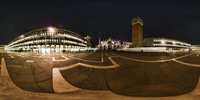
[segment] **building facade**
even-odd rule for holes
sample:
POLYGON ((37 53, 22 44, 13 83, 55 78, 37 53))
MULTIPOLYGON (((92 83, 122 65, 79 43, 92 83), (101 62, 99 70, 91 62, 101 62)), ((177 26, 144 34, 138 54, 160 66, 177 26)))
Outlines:
POLYGON ((132 19, 132 47, 142 47, 143 45, 143 23, 142 19, 138 16, 136 16, 136 17, 132 19))
POLYGON ((132 47, 132 43, 131 42, 127 42, 123 41, 122 44, 123 49, 124 48, 128 48, 132 47))
POLYGON ((192 45, 191 48, 191 50, 197 51, 195 50, 200 50, 200 45, 192 45))
POLYGON ((100 50, 115 50, 123 48, 127 48, 131 47, 132 43, 130 42, 124 42, 126 41, 121 42, 121 40, 114 40, 111 38, 110 38, 106 40, 102 40, 99 45, 100 50))
POLYGON ((191 48, 191 44, 184 42, 176 40, 164 38, 144 38, 144 46, 147 47, 166 47, 167 50, 189 50, 191 48))
POLYGON ((3 51, 6 45, 0 45, 0 51, 3 51))
POLYGON ((30 52, 42 52, 47 53, 52 52, 56 52, 75 51, 81 51, 89 49, 91 47, 90 38, 91 37, 84 37, 74 32, 68 30, 49 27, 50 28, 45 28, 31 31, 19 36, 8 44, 5 48, 6 50, 11 51, 30 52))

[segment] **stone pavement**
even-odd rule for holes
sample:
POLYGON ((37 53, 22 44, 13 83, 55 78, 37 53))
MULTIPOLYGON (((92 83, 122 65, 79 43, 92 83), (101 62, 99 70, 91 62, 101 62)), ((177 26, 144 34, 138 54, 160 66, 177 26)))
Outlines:
MULTIPOLYGON (((93 53, 86 55, 72 55, 64 54, 65 57, 69 58, 69 60, 57 62, 47 57, 55 57, 55 59, 66 59, 59 55, 43 55, 47 58, 45 58, 40 55, 33 57, 33 55, 25 54, 20 54, 20 56, 17 54, 6 53, 1 57, 5 58, 8 70, 10 77, 0 76, 0 99, 6 99, 10 98, 15 99, 19 98, 22 99, 57 99, 55 98, 64 99, 111 99, 109 100, 118 99, 118 100, 125 99, 169 99, 198 99, 200 96, 199 90, 200 86, 199 82, 200 70, 198 67, 185 65, 184 63, 177 63, 172 60, 164 62, 155 63, 141 62, 130 60, 124 59, 122 56, 128 57, 130 59, 135 59, 139 57, 141 58, 140 60, 157 60, 170 59, 175 57, 179 57, 188 53, 176 55, 171 56, 170 54, 136 54, 132 53, 110 52, 105 52, 102 57, 102 53, 93 53), (60 94, 54 93, 55 91, 52 84, 53 80, 52 69, 55 68, 63 68, 63 67, 75 64, 79 62, 89 64, 94 64, 94 62, 88 62, 91 61, 101 61, 103 56, 105 62, 101 64, 96 63, 95 67, 96 66, 106 65, 112 65, 112 64, 107 57, 111 57, 120 67, 112 68, 104 68, 100 69, 81 66, 81 65, 63 70, 60 69, 61 75, 68 84, 74 87, 78 88, 78 90, 60 94), (27 60, 32 61, 27 63, 27 60), (81 58, 79 59, 72 59, 74 58, 81 58), (140 56, 143 55, 144 59, 140 56), (45 92, 43 93, 37 93, 39 92, 45 92), (20 83, 22 84, 20 88, 20 83)), ((198 53, 195 53, 183 58, 177 60, 183 61, 189 63, 193 63, 188 61, 194 60, 198 59, 198 53)))

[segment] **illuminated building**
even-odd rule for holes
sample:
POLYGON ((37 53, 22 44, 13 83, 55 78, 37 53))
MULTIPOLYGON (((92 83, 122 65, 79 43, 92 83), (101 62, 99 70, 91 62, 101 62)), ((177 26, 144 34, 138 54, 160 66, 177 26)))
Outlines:
POLYGON ((5 45, 0 45, 0 51, 3 50, 4 50, 5 45))
POLYGON ((143 23, 142 19, 138 16, 136 16, 136 17, 132 19, 132 47, 142 47, 143 45, 143 23))
POLYGON ((88 36, 84 38, 84 37, 74 32, 67 30, 63 29, 59 29, 52 27, 48 27, 50 28, 45 28, 31 31, 19 36, 8 44, 5 48, 6 50, 11 51, 30 52, 42 52, 46 53, 53 52, 57 52, 74 51, 83 51, 89 49, 91 45, 90 41, 90 37, 88 37, 88 36))
POLYGON ((131 42, 127 42, 123 41, 122 43, 122 47, 125 48, 129 48, 133 45, 132 44, 131 42))
POLYGON ((200 50, 200 45, 193 45, 190 47, 192 48, 190 49, 195 51, 196 50, 200 50))
POLYGON ((115 50, 123 48, 128 48, 133 44, 130 42, 124 42, 123 40, 122 44, 120 40, 114 40, 110 38, 106 40, 101 40, 103 41, 99 40, 100 41, 101 41, 99 45, 99 46, 101 50, 115 50))
POLYGON ((136 52, 169 52, 173 51, 171 52, 178 51, 184 51, 199 50, 200 46, 197 45, 192 47, 191 44, 184 42, 176 40, 164 38, 144 38, 144 47, 127 48, 118 49, 117 51, 121 51, 136 52))
POLYGON ((169 50, 177 50, 190 49, 191 45, 191 44, 184 42, 176 40, 164 38, 145 38, 144 41, 144 46, 147 47, 166 47, 168 51, 169 50))

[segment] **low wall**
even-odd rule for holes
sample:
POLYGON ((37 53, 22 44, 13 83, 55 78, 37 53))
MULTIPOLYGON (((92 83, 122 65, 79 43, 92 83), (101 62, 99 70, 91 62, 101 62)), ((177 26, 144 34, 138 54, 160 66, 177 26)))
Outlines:
POLYGON ((139 47, 135 48, 127 48, 117 49, 117 51, 122 51, 135 52, 167 52, 166 47, 139 47))

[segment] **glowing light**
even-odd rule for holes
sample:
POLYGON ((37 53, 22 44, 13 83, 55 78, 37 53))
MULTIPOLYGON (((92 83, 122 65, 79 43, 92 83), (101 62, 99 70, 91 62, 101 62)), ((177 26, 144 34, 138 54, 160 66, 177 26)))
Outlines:
POLYGON ((48 27, 48 31, 51 33, 57 32, 56 31, 56 29, 52 27, 48 27))
POLYGON ((25 37, 23 36, 25 35, 21 35, 21 38, 25 37))
POLYGON ((45 48, 42 48, 42 53, 45 53, 45 48))
POLYGON ((164 44, 166 42, 163 40, 161 40, 161 43, 164 44))
POLYGON ((71 47, 71 51, 78 51, 80 49, 72 48, 71 47))

